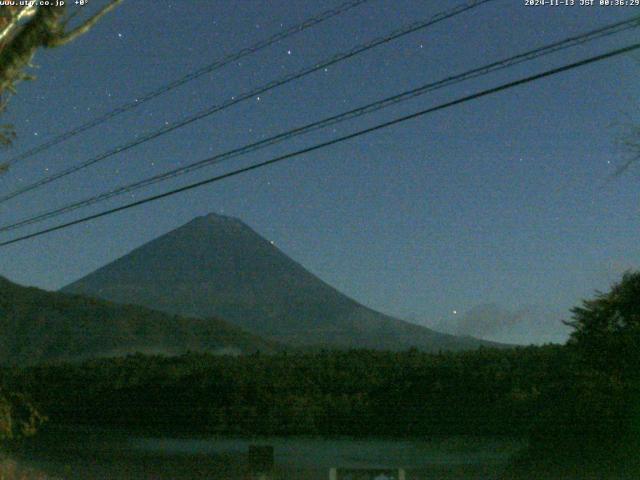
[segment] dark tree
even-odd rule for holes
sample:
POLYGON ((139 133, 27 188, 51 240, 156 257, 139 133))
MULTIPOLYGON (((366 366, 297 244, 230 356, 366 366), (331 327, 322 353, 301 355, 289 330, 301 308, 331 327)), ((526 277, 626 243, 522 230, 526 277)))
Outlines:
POLYGON ((572 308, 573 320, 567 323, 574 328, 568 345, 575 348, 586 363, 598 371, 614 376, 623 381, 638 380, 640 371, 640 272, 626 272, 619 283, 614 284, 608 293, 598 292, 594 299, 584 300, 582 306, 572 308))
POLYGON ((572 309, 573 319, 569 324, 574 328, 568 346, 573 349, 582 363, 579 385, 579 395, 575 396, 574 403, 584 422, 592 430, 607 434, 613 443, 620 442, 624 445, 640 446, 640 272, 626 272, 621 281, 613 285, 608 293, 598 292, 594 299, 583 301, 582 306, 572 309))

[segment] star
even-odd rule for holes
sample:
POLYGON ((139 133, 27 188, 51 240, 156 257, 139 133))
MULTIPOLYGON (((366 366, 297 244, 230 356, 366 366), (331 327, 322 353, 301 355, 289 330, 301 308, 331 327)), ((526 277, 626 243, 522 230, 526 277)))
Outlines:
POLYGON ((290 51, 289 49, 287 52, 288 55, 291 55, 292 53, 291 49, 290 51))
POLYGON ((119 32, 117 34, 118 38, 121 38, 119 39, 123 38, 123 34, 119 32))

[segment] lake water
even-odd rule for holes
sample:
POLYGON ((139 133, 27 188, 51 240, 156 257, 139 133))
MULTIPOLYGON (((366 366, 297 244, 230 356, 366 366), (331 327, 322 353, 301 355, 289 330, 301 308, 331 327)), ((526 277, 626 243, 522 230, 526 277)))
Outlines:
MULTIPOLYGON (((353 468, 405 468, 408 479, 495 479, 512 456, 525 446, 523 441, 505 438, 481 437, 436 437, 425 440, 353 439, 343 438, 265 438, 255 439, 220 437, 178 437, 143 435, 125 431, 82 428, 50 429, 4 458, 4 476, 8 480, 13 476, 21 478, 18 472, 26 472, 25 479, 123 480, 128 479, 180 480, 193 479, 245 479, 247 453, 249 445, 273 445, 275 455, 275 479, 328 479, 330 467, 353 468)), ((0 480, 4 480, 2 470, 0 468, 0 480)))

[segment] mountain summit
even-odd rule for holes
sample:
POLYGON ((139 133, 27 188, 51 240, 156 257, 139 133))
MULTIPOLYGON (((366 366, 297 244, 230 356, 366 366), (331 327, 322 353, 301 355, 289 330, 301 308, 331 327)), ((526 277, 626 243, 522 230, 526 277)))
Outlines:
POLYGON ((124 304, 136 304, 174 314, 203 318, 214 317, 222 318, 251 332, 293 345, 351 348, 366 348, 399 350, 414 347, 430 351, 445 349, 457 350, 478 347, 482 342, 469 338, 443 334, 373 311, 341 293, 308 271, 237 218, 211 214, 192 221, 146 244, 64 288, 65 292, 89 295, 124 304))

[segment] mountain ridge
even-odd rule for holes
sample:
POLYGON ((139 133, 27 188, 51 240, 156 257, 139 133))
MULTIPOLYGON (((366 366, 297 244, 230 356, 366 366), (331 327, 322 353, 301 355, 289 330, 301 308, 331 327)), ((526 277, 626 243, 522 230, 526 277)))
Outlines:
POLYGON ((467 349, 495 343, 444 334, 377 312, 348 297, 303 267, 239 219, 212 213, 195 219, 135 249, 125 255, 63 288, 64 292, 96 296, 118 303, 138 304, 169 313, 201 318, 216 316, 255 334, 280 342, 297 346, 316 346, 346 348, 366 348, 400 350, 414 347, 430 351, 467 349))
POLYGON ((203 351, 222 354, 252 353, 256 351, 271 352, 282 348, 274 342, 263 340, 217 318, 202 319, 181 317, 152 310, 141 306, 115 304, 105 300, 58 292, 50 292, 33 287, 20 286, 0 276, 0 364, 21 366, 46 361, 72 361, 105 356, 120 356, 136 352, 173 355, 193 351, 203 351))

